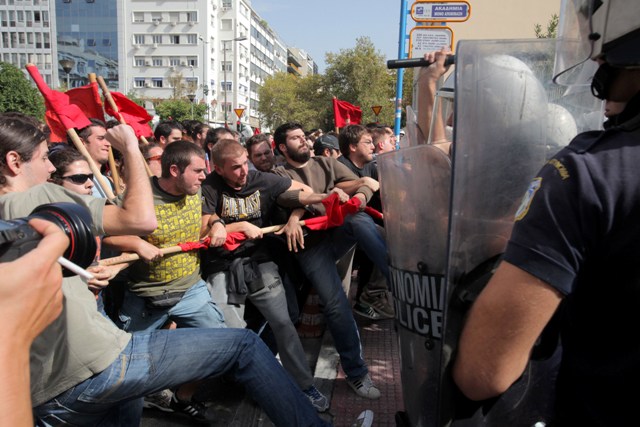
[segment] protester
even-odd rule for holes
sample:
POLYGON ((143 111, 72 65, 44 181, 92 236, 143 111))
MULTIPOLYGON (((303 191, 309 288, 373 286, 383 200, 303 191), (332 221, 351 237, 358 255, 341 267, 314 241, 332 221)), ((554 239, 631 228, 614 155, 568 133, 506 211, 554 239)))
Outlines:
POLYGON ((146 161, 153 176, 160 177, 162 173, 161 158, 162 160, 163 148, 159 144, 154 142, 147 145, 140 145, 140 149, 142 153, 145 160, 146 161))
POLYGON ((313 145, 313 151, 316 156, 320 156, 336 158, 340 157, 341 155, 338 139, 337 137, 331 134, 326 134, 318 137, 315 141, 313 145))
MULTIPOLYGON (((355 296, 356 300, 354 311, 362 316, 375 320, 394 318, 395 312, 387 281, 380 273, 378 268, 375 272, 373 262, 366 254, 362 248, 358 247, 354 256, 354 263, 358 268, 358 288, 355 296)), ((339 136, 339 143, 342 154, 338 161, 347 167, 358 177, 368 177, 378 181, 377 165, 373 157, 374 152, 373 133, 377 133, 381 137, 390 139, 384 128, 376 128, 372 131, 361 125, 346 125, 339 136)), ((378 211, 382 211, 380 192, 375 191, 368 204, 378 211)), ((378 232, 383 235, 383 229, 379 227, 378 232)))
MULTIPOLYGON (((224 310, 230 326, 242 327, 242 316, 234 306, 243 304, 245 299, 250 300, 265 317, 274 333, 282 363, 318 411, 325 411, 328 407, 328 400, 313 386, 313 377, 296 330, 289 317, 284 289, 273 254, 273 250, 262 234, 261 227, 272 223, 276 201, 290 207, 300 207, 304 205, 321 202, 327 195, 296 190, 291 179, 248 169, 247 153, 244 147, 234 140, 222 140, 215 145, 212 151, 215 173, 210 174, 203 186, 203 221, 211 225, 210 234, 214 247, 207 252, 208 262, 203 263, 203 273, 209 285, 214 299, 224 310), (232 251, 222 247, 228 233, 241 232, 248 238, 232 251)), ((289 242, 294 240, 302 244, 302 236, 296 219, 294 224, 288 224, 277 234, 284 234, 289 242)))
POLYGON ((184 128, 179 122, 171 120, 164 120, 157 124, 154 130, 154 137, 156 142, 164 149, 168 145, 173 142, 180 140, 182 140, 184 128))
MULTIPOLYGON (((61 315, 32 343, 30 357, 32 378, 37 378, 31 389, 35 414, 40 424, 65 422, 78 425, 97 425, 104 422, 113 425, 138 425, 140 421, 120 424, 120 407, 129 401, 156 391, 192 381, 230 373, 243 385, 276 425, 325 425, 308 400, 298 389, 262 342, 250 331, 223 329, 181 329, 129 334, 116 328, 110 321, 98 313, 94 296, 76 275, 63 280, 63 291, 66 301, 61 315)), ((149 234, 156 228, 151 189, 138 148, 137 138, 129 126, 119 126, 106 132, 108 140, 123 153, 131 181, 124 196, 122 207, 113 206, 105 200, 71 193, 60 186, 45 183, 53 169, 48 159, 46 137, 36 128, 23 121, 0 118, 0 213, 4 219, 26 216, 40 203, 68 201, 83 205, 90 210, 96 234, 149 234)), ((187 401, 191 396, 178 396, 187 401)))
POLYGON ((93 174, 86 159, 76 150, 72 147, 66 144, 59 144, 57 149, 49 154, 49 159, 56 170, 51 174, 50 181, 72 191, 79 193, 77 194, 91 195, 94 185, 92 180, 93 174))
POLYGON ((275 166, 275 157, 270 144, 270 139, 269 135, 263 134, 257 134, 248 139, 245 145, 248 153, 249 160, 256 170, 263 172, 270 172, 275 166))
MULTIPOLYGON (((78 131, 78 135, 85 147, 89 155, 93 161, 98 167, 102 167, 108 164, 111 145, 106 136, 107 131, 105 123, 97 119, 90 119, 90 125, 78 131)), ((108 177, 103 174, 102 180, 106 186, 111 186, 108 190, 103 187, 99 179, 95 176, 92 178, 94 185, 92 193, 94 197, 104 198, 108 198, 108 191, 113 192, 113 187, 108 177)), ((73 145, 72 141, 68 141, 69 145, 73 145)))
MULTIPOLYGON (((360 396, 372 399, 380 398, 380 392, 373 384, 360 350, 360 340, 356 324, 347 297, 342 289, 342 283, 335 264, 352 246, 359 242, 368 249, 379 263, 383 265, 387 274, 386 247, 382 238, 377 232, 370 217, 362 213, 358 213, 346 217, 344 225, 328 232, 317 232, 314 236, 313 242, 306 238, 304 249, 298 250, 295 254, 305 274, 318 294, 323 305, 326 318, 350 386, 360 396)), ((367 177, 359 179, 346 167, 333 158, 321 157, 310 158, 310 151, 302 126, 296 123, 285 123, 277 128, 274 134, 274 140, 288 163, 284 166, 276 168, 275 173, 306 183, 317 193, 329 192, 343 185, 342 190, 358 199, 363 207, 374 191, 378 189, 377 182, 367 177)), ((319 206, 320 212, 325 208, 319 206)))

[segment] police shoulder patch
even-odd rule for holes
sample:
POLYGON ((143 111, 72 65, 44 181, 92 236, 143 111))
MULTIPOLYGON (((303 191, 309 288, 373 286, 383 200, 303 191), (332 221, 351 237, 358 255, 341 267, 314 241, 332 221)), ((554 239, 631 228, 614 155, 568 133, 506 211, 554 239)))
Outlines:
POLYGON ((542 178, 538 177, 533 179, 528 188, 515 215, 515 220, 517 221, 523 219, 527 214, 534 197, 536 193, 541 186, 542 178))

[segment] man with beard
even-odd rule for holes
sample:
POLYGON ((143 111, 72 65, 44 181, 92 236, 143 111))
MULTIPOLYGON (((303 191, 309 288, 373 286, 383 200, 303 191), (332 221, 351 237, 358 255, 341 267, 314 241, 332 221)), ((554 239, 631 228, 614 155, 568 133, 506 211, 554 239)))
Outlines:
MULTIPOLYGON (((379 267, 383 273, 388 275, 388 268, 386 260, 386 244, 376 229, 372 219, 366 214, 360 212, 346 217, 343 225, 327 231, 311 232, 303 248, 294 247, 300 266, 318 294, 323 305, 327 323, 335 342, 348 383, 359 396, 371 399, 380 398, 380 392, 373 384, 365 362, 362 358, 359 334, 348 299, 342 288, 342 283, 335 264, 353 245, 359 244, 379 267)), ((320 156, 311 158, 304 131, 299 123, 285 123, 276 129, 274 136, 276 143, 286 160, 286 165, 276 168, 276 173, 302 182, 310 186, 315 193, 325 193, 339 188, 351 196, 358 198, 364 208, 374 191, 378 191, 378 182, 368 177, 358 178, 345 166, 333 158, 320 156)), ((324 213, 324 206, 315 205, 318 212, 324 213)), ((301 215, 300 211, 296 211, 291 215, 301 215)))

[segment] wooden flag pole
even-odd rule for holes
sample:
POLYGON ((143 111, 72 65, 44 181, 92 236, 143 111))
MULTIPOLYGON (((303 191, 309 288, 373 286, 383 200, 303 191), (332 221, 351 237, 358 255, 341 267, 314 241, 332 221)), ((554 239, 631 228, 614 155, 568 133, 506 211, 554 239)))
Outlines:
MULTIPOLYGON (((115 118, 122 124, 126 124, 125 120, 119 112, 119 110, 102 76, 98 76, 97 79, 100 86, 107 101, 110 105, 113 110, 117 113, 118 117, 115 118)), ((149 177, 153 176, 153 175, 146 161, 143 156, 143 162, 146 170, 149 177)), ((146 138, 142 137, 140 138, 146 146, 148 144, 146 138)), ((141 158, 143 154, 140 152, 141 158)))
MULTIPOLYGON (((109 166, 111 171, 111 175, 114 183, 114 190, 116 195, 119 195, 121 191, 120 189, 121 187, 119 173, 116 166, 112 148, 110 145, 108 156, 109 166)), ((94 73, 89 73, 88 76, 90 83, 97 83, 96 74, 94 73)))

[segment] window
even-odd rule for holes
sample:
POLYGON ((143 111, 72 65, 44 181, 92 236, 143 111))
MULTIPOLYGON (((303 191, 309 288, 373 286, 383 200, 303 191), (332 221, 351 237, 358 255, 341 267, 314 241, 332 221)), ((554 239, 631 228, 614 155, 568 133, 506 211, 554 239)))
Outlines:
POLYGON ((225 71, 229 72, 233 71, 232 62, 228 61, 226 62, 222 62, 221 65, 221 71, 225 71))
POLYGON ((134 87, 137 88, 144 88, 145 86, 145 79, 143 78, 134 78, 134 87))
POLYGON ((161 58, 153 58, 152 63, 154 67, 159 67, 163 66, 163 59, 161 58))
POLYGON ((87 46, 96 46, 96 40, 94 39, 87 39, 87 46))
POLYGON ((198 65, 197 57, 187 57, 187 65, 193 67, 197 67, 198 65))
POLYGON ((160 13, 152 13, 152 22, 157 25, 158 25, 163 21, 162 14, 160 13))
POLYGON ((196 22, 198 21, 197 12, 187 12, 187 21, 190 22, 196 22))
POLYGON ((171 35, 170 38, 170 43, 173 44, 180 44, 180 36, 178 35, 171 35))
POLYGON ((135 35, 134 36, 134 45, 143 45, 145 42, 145 36, 143 35, 137 34, 135 35))
POLYGON ((170 12, 169 15, 169 22, 174 23, 179 23, 180 21, 180 16, 179 12, 170 12))
POLYGON ((222 19, 221 21, 221 25, 220 29, 224 31, 225 30, 231 30, 232 28, 232 20, 230 19, 222 19))
POLYGON ((110 39, 102 39, 102 46, 111 46, 111 43, 110 39))
POLYGON ((47 49, 51 48, 50 47, 50 34, 48 33, 43 33, 44 44, 44 48, 47 49))
POLYGON ((138 23, 143 23, 144 21, 144 13, 142 12, 134 12, 133 15, 133 22, 138 23))
POLYGON ((152 78, 152 87, 157 88, 162 88, 163 86, 163 79, 161 78, 152 78))
POLYGON ((221 82, 221 87, 222 91, 231 91, 232 89, 232 82, 221 82))
POLYGON ((160 35, 153 35, 152 38, 153 43, 156 44, 162 44, 162 36, 160 35))
POLYGON ((197 35, 195 34, 188 34, 187 37, 187 44, 196 45, 197 43, 197 35))
POLYGON ((141 67, 145 66, 145 59, 142 57, 136 57, 135 56, 134 61, 136 67, 141 67))
POLYGON ((223 8, 227 8, 228 9, 232 8, 232 0, 223 0, 222 5, 223 8))
POLYGON ((170 57, 169 60, 169 65, 175 67, 180 65, 180 58, 176 57, 170 57))

